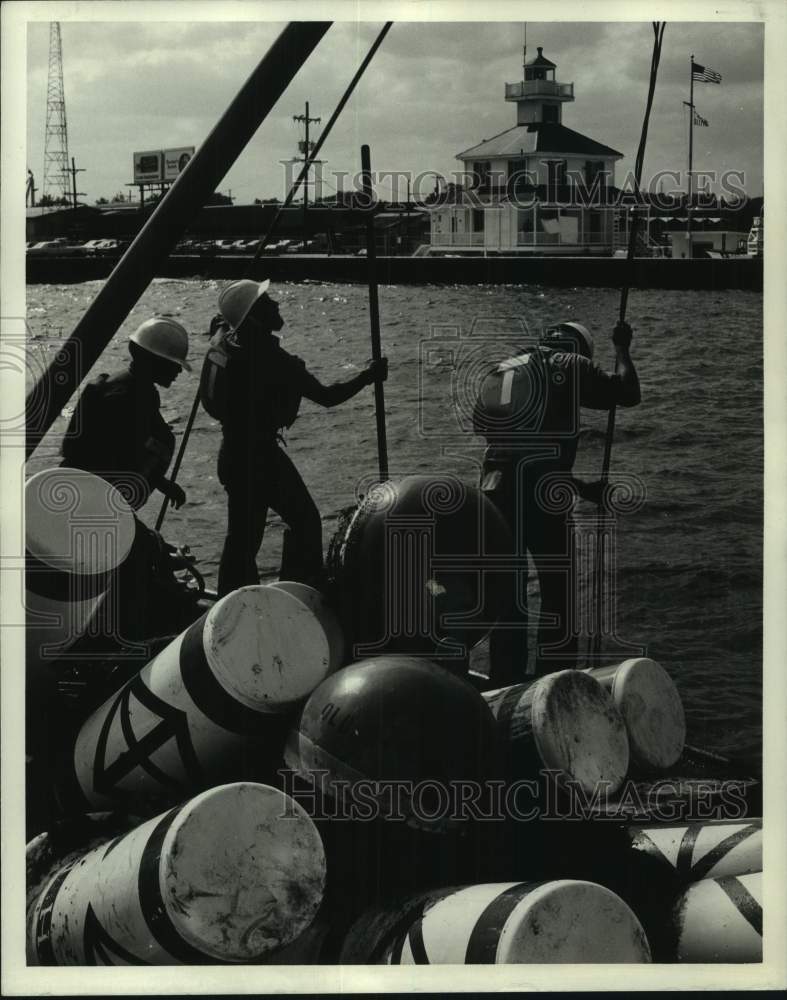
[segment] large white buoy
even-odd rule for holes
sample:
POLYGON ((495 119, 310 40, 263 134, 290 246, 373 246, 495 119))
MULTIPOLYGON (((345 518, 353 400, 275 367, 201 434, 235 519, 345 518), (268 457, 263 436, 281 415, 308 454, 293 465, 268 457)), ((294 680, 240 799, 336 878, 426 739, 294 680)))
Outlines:
POLYGON ((616 665, 592 669, 586 672, 608 690, 621 714, 628 732, 632 763, 648 770, 666 770, 680 759, 685 744, 686 728, 683 705, 675 684, 660 664, 650 658, 633 658, 616 665))
POLYGON ((286 591, 267 586, 248 586, 226 595, 176 639, 87 719, 76 738, 73 765, 82 794, 93 809, 127 802, 144 815, 219 782, 236 779, 239 758, 248 736, 264 738, 281 719, 281 745, 286 735, 285 715, 323 681, 330 669, 330 643, 320 622, 303 602, 286 591))
POLYGON ((736 876, 752 874, 762 870, 762 819, 755 819, 733 821, 721 820, 671 825, 659 824, 637 825, 633 824, 625 828, 633 849, 651 856, 669 865, 678 875, 688 881, 732 875, 736 876))
POLYGON ((329 670, 332 672, 342 666, 345 654, 345 641, 342 629, 336 614, 326 601, 322 593, 316 589, 300 582, 290 581, 279 581, 269 586, 290 594, 299 600, 310 609, 322 626, 328 640, 330 653, 329 658, 329 670))
POLYGON ((285 794, 270 787, 249 782, 217 787, 107 843, 56 871, 28 912, 28 963, 38 965, 162 965, 254 961, 296 939, 314 918, 322 898, 325 876, 325 858, 320 836, 304 810, 285 794))
POLYGON ((650 961, 650 950, 642 927, 631 909, 610 890, 591 882, 571 880, 558 880, 540 883, 515 882, 477 885, 445 891, 440 898, 430 900, 378 950, 378 964, 453 964, 642 963, 650 961))
POLYGON ((483 697, 496 717, 503 740, 508 747, 510 767, 516 778, 536 778, 540 770, 556 770, 586 792, 593 794, 599 788, 612 795, 625 779, 629 761, 628 739, 623 721, 611 698, 602 687, 582 671, 564 670, 549 674, 528 685, 522 684, 483 693, 483 697))
POLYGON ((678 900, 673 911, 674 930, 677 938, 675 958, 682 962, 709 963, 746 963, 762 961, 762 873, 706 879, 693 884, 678 900))
POLYGON ((26 653, 28 668, 56 661, 89 629, 90 623, 104 599, 112 575, 129 555, 135 536, 135 522, 133 513, 120 492, 104 480, 90 473, 70 468, 52 468, 37 473, 25 483, 26 603, 26 653))

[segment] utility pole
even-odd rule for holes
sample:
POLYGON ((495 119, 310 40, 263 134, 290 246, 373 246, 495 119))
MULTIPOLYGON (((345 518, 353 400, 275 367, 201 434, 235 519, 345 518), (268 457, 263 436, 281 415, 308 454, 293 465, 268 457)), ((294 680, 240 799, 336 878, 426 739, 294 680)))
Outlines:
MULTIPOLYGON (((310 143, 309 134, 309 127, 310 123, 318 124, 322 122, 320 117, 309 117, 309 101, 305 102, 305 111, 304 115, 293 116, 294 121, 303 123, 305 127, 305 135, 304 140, 299 143, 299 150, 302 152, 304 164, 308 161, 309 155, 314 143, 310 143)), ((303 180, 302 188, 303 190, 303 248, 305 252, 308 232, 308 221, 307 217, 308 207, 308 186, 309 180, 307 171, 303 180)), ((313 161, 317 163, 321 161, 313 161)))
POLYGON ((85 168, 76 168, 74 157, 71 157, 71 167, 70 171, 72 182, 73 207, 75 210, 78 206, 77 200, 78 196, 85 196, 85 192, 77 192, 76 187, 76 174, 79 172, 85 172, 85 168))
POLYGON ((44 175, 42 196, 54 197, 53 192, 58 192, 58 196, 68 202, 69 188, 68 141, 63 76, 61 32, 59 22, 50 22, 50 35, 44 158, 44 175))

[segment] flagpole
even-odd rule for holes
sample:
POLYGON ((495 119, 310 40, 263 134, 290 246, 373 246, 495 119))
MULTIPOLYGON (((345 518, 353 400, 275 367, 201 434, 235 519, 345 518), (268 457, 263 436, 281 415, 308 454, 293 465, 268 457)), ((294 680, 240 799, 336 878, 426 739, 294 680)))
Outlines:
POLYGON ((689 152, 688 183, 687 224, 688 250, 688 258, 692 260, 691 209, 692 201, 693 173, 693 139, 694 117, 693 89, 694 79, 693 67, 694 65, 694 55, 692 52, 690 62, 690 103, 689 101, 690 115, 689 152))

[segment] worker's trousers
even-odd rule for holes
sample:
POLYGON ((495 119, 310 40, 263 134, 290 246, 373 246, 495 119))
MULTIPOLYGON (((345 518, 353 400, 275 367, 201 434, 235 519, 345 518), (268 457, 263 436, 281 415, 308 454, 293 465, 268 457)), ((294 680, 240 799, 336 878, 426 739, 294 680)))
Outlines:
POLYGON ((272 447, 253 468, 231 468, 223 479, 228 499, 227 531, 219 569, 218 594, 222 596, 237 588, 260 582, 255 559, 262 543, 269 509, 279 515, 286 525, 282 553, 280 579, 292 580, 314 585, 321 582, 323 564, 321 519, 319 512, 300 475, 286 452, 281 447, 272 447))

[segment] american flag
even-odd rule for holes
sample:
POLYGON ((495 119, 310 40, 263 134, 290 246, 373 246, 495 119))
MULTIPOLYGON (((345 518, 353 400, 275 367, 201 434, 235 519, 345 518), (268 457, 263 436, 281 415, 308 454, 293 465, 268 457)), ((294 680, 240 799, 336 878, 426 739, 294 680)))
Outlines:
POLYGON ((695 111, 694 114, 694 126, 700 126, 709 127, 709 122, 695 111))
POLYGON ((722 79, 720 74, 712 70, 706 68, 705 66, 692 62, 691 66, 692 74, 692 80, 700 82, 708 82, 720 84, 722 79))

